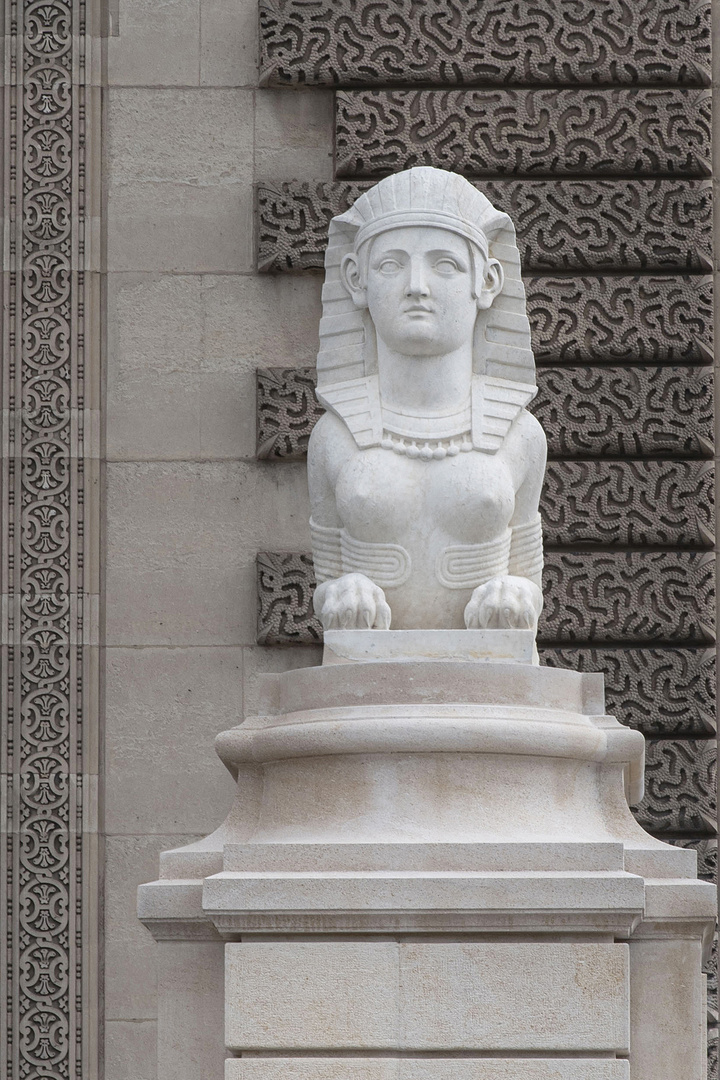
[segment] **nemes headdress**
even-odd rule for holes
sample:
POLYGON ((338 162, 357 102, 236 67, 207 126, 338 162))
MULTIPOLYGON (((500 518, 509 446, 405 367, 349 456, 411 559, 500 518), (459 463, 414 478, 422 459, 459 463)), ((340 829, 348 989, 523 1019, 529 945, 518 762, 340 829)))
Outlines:
POLYGON ((504 269, 504 286, 489 308, 478 312, 474 338, 472 404, 472 441, 475 449, 493 453, 499 448, 516 415, 536 394, 535 370, 514 226, 508 215, 495 209, 487 198, 461 175, 429 167, 417 167, 386 178, 360 196, 349 210, 331 220, 325 262, 317 392, 320 403, 343 418, 361 449, 382 443, 383 424, 377 374, 377 347, 370 313, 357 308, 342 281, 339 269, 344 256, 379 234, 393 228, 413 226, 444 228, 463 236, 491 258, 497 259, 504 269))

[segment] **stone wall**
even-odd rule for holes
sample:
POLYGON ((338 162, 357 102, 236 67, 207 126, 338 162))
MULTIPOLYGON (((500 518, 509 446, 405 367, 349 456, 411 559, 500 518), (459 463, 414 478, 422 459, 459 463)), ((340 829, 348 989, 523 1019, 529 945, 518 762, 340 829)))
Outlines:
POLYGON ((121 0, 113 36, 108 37, 108 89, 104 151, 107 204, 107 460, 105 808, 105 980, 106 1080, 150 1080, 154 1075, 156 946, 135 915, 135 886, 157 876, 159 852, 213 831, 228 810, 233 784, 212 749, 215 734, 237 723, 251 702, 256 672, 317 662, 315 647, 268 649, 256 645, 256 552, 267 547, 305 548, 309 543, 307 490, 303 462, 277 470, 255 458, 255 373, 258 366, 314 363, 320 308, 320 279, 256 274, 253 185, 258 179, 331 179, 332 94, 293 95, 257 89, 257 0, 121 0))
POLYGON ((310 3, 269 0, 254 0, 5 0, 4 277, 2 456, 2 833, 0 900, 4 914, 2 1038, 8 1076, 154 1080, 157 947, 135 916, 135 886, 156 876, 159 852, 212 831, 227 811, 233 786, 211 748, 213 737, 253 708, 256 674, 318 661, 318 632, 309 619, 308 505, 303 456, 315 408, 312 390, 322 278, 318 272, 328 219, 378 174, 421 159, 462 169, 517 221, 542 387, 535 408, 549 432, 553 458, 544 495, 554 596, 601 594, 592 631, 549 606, 543 645, 546 662, 606 671, 610 702, 621 718, 652 737, 644 818, 657 833, 698 848, 703 875, 714 875, 712 566, 711 279, 716 262, 711 241, 709 5, 705 0, 609 0, 601 7, 579 0, 481 4, 484 22, 468 27, 465 2, 310 3), (543 134, 538 156, 516 138, 519 121, 546 132, 566 116, 558 151, 543 134), (456 121, 458 99, 478 124, 451 131, 452 157, 442 136, 456 121), (571 130, 575 115, 594 132, 589 156, 571 130), (619 590, 624 612, 620 636, 612 605, 619 590), (258 636, 258 551, 263 613, 258 636))

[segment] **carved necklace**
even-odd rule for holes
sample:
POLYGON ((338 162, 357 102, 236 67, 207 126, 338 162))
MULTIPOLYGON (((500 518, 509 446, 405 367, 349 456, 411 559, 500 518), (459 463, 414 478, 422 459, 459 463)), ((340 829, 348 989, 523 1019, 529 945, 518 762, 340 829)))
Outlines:
POLYGON ((439 459, 455 456, 462 452, 468 452, 474 450, 469 430, 459 435, 448 439, 431 440, 425 440, 399 435, 384 429, 382 440, 380 444, 382 448, 410 458, 419 458, 424 460, 439 459))
POLYGON ((471 434, 471 407, 469 402, 464 408, 445 414, 430 416, 415 415, 408 411, 401 413, 382 406, 383 436, 380 444, 382 448, 413 459, 438 460, 474 450, 471 434))

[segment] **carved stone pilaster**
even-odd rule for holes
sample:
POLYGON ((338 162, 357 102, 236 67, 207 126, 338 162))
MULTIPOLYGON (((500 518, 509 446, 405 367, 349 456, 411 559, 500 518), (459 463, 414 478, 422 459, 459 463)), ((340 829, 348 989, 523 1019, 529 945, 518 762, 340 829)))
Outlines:
POLYGON ((0 960, 2 1075, 49 1080, 91 1080, 98 1075, 98 955, 97 774, 99 675, 99 467, 100 445, 99 237, 94 231, 99 214, 100 0, 45 0, 41 3, 3 3, 6 57, 3 141, 4 281, 2 456, 0 548, 2 591, 2 676, 0 694, 3 835, 0 850, 0 906, 4 930, 0 960))

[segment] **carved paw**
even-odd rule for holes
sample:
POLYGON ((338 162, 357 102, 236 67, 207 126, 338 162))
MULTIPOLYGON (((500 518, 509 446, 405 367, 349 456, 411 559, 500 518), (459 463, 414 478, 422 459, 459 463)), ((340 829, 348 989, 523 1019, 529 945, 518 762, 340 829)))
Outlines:
POLYGON ((465 624, 468 629, 486 628, 495 629, 536 629, 538 620, 543 604, 542 592, 538 586, 527 578, 515 576, 503 576, 492 579, 475 589, 464 613, 465 624))
POLYGON ((391 612, 381 588, 376 585, 365 575, 358 573, 351 573, 323 583, 316 588, 313 601, 315 613, 320 620, 324 630, 343 629, 390 629, 391 612))

